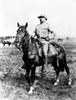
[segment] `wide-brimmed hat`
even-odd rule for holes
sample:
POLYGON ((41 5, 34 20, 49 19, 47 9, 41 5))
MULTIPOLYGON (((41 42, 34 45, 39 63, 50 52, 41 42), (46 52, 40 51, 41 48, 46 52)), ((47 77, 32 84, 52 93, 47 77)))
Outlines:
POLYGON ((37 17, 39 18, 45 18, 47 21, 47 17, 45 15, 41 14, 41 15, 37 17))

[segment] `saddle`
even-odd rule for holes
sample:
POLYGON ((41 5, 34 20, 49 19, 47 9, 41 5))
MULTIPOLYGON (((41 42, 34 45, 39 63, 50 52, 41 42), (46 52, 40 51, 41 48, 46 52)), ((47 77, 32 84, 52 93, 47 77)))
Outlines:
MULTIPOLYGON (((48 52, 47 53, 48 57, 51 57, 56 54, 57 56, 57 50, 50 42, 48 45, 48 52)), ((43 50, 43 46, 44 44, 38 39, 34 40, 36 41, 36 43, 38 50, 39 56, 44 56, 43 50)))
POLYGON ((50 42, 48 45, 48 56, 58 55, 58 52, 56 48, 55 49, 55 45, 54 47, 50 42))

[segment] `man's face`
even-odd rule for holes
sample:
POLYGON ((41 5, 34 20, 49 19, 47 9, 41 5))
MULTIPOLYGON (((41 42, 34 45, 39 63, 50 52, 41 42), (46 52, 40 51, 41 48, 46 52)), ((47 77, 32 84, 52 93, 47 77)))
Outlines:
POLYGON ((38 18, 40 19, 40 23, 42 23, 46 21, 46 19, 44 18, 38 18))

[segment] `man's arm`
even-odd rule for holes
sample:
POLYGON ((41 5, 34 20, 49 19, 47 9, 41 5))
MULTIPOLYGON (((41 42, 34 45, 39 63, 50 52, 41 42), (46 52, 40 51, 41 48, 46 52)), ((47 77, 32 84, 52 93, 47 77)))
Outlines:
POLYGON ((52 32, 48 27, 48 32, 52 34, 53 34, 53 30, 52 32))
POLYGON ((49 35, 52 34, 53 36, 54 39, 56 35, 56 34, 50 27, 48 24, 48 29, 49 35))

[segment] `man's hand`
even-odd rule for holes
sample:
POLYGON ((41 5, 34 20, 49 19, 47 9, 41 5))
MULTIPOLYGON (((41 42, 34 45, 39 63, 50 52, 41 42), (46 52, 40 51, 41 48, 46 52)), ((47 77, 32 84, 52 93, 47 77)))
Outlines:
POLYGON ((46 39, 46 41, 49 41, 49 36, 47 36, 46 39))
POLYGON ((34 39, 37 39, 37 36, 34 36, 34 39))

